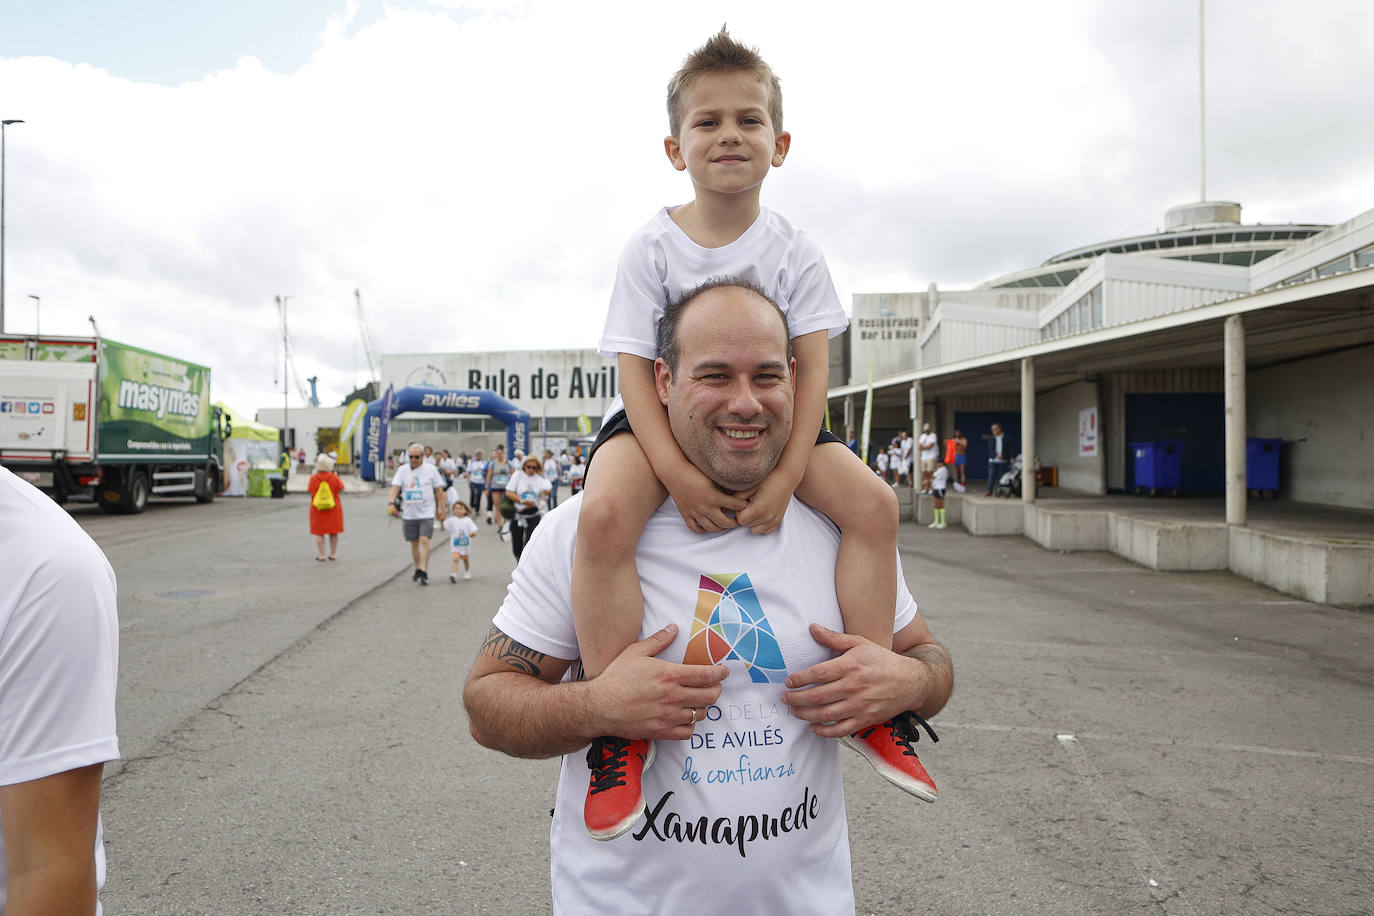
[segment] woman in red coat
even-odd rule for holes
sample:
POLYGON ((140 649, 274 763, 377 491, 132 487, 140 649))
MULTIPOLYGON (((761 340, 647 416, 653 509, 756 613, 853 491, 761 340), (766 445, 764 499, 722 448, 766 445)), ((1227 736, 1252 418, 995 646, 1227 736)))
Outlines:
POLYGON ((344 487, 343 482, 333 472, 335 461, 323 453, 317 458, 315 471, 308 483, 308 490, 311 496, 309 515, 310 531, 316 542, 318 552, 317 561, 335 560, 339 535, 344 529, 342 506, 339 497, 344 487), (325 539, 327 535, 329 542, 329 551, 327 557, 325 551, 325 539), (326 493, 320 493, 321 488, 326 488, 326 493))

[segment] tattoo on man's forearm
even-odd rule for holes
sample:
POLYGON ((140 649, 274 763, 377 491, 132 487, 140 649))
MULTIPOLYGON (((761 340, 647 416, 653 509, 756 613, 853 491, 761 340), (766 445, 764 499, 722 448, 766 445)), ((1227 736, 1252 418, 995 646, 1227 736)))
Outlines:
POLYGON ((915 647, 908 655, 936 669, 947 669, 951 666, 949 657, 945 650, 937 645, 925 644, 915 647))
POLYGON ((520 643, 493 625, 489 630, 479 654, 495 658, 512 667, 536 677, 541 675, 542 665, 547 656, 520 643))

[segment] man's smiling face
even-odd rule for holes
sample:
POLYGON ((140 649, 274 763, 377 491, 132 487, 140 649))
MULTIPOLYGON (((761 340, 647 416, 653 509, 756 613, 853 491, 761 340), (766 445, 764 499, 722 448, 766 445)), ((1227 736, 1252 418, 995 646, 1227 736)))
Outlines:
POLYGON ((786 322, 773 304, 746 288, 726 286, 702 292, 689 304, 678 325, 679 356, 676 374, 660 359, 656 364, 656 381, 660 398, 667 407, 672 433, 688 459, 722 488, 733 491, 755 488, 775 466, 791 432, 794 400, 794 363, 788 356, 786 322))

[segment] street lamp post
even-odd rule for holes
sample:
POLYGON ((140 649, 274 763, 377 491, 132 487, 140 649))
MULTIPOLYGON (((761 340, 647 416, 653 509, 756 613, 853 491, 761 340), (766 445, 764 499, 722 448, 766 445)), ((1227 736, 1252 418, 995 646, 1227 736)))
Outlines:
POLYGON ((290 429, 288 420, 289 414, 289 358, 287 326, 287 304, 292 295, 277 296, 277 302, 281 311, 283 347, 283 447, 290 453, 289 436, 290 429))
POLYGON ((17 119, 0 120, 0 333, 4 332, 5 297, 4 282, 4 206, 5 196, 4 192, 5 178, 4 154, 5 146, 4 136, 5 130, 9 125, 24 123, 24 121, 17 119))
POLYGON ((27 296, 35 301, 35 337, 40 336, 40 321, 41 297, 31 294, 27 296))

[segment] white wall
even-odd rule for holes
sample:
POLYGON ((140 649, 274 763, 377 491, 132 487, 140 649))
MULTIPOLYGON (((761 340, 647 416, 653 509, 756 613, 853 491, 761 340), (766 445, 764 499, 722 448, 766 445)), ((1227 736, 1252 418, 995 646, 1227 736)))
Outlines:
POLYGON ((1105 466, 1103 460, 1103 435, 1100 426, 1102 411, 1099 406, 1098 455, 1089 457, 1079 457, 1079 411, 1098 406, 1097 386, 1090 382, 1076 382, 1036 396, 1036 451, 1042 466, 1056 466, 1059 470, 1059 489, 1095 494, 1105 493, 1105 466))
POLYGON ((1374 411, 1374 345, 1251 371, 1247 375, 1247 437, 1283 438, 1280 462, 1280 496, 1296 501, 1374 510, 1374 411))

